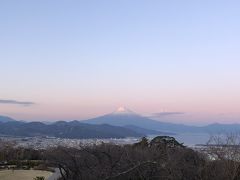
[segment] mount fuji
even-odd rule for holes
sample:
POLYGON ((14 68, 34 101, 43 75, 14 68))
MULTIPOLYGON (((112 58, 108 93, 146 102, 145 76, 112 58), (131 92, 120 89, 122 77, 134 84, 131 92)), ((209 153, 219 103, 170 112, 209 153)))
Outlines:
MULTIPOLYGON (((120 107, 115 111, 111 113, 91 119, 83 121, 83 122, 91 124, 109 124, 117 126, 136 125, 142 126, 140 125, 148 125, 144 123, 149 123, 149 120, 146 118, 139 115, 128 109, 124 107, 120 107)), ((147 126, 143 126, 145 127, 147 126)))
POLYGON ((171 133, 184 132, 196 132, 197 128, 193 126, 189 126, 181 124, 176 124, 164 122, 153 120, 147 117, 142 116, 124 107, 119 107, 117 110, 109 114, 104 115, 99 117, 82 121, 82 122, 90 124, 107 124, 117 126, 128 127, 132 127, 136 126, 137 128, 141 128, 163 132, 171 133))

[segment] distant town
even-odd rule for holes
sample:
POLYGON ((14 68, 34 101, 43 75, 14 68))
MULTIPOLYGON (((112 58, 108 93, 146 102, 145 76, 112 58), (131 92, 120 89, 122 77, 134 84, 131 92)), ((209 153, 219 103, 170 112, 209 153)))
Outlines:
POLYGON ((103 143, 110 143, 118 145, 132 144, 137 142, 140 141, 140 138, 123 138, 119 139, 115 138, 101 139, 69 139, 65 138, 45 137, 18 137, 4 136, 0 136, 0 140, 10 143, 15 147, 18 148, 18 147, 34 149, 35 150, 44 150, 49 148, 53 148, 61 146, 65 147, 74 148, 80 148, 84 146, 95 145, 99 145, 103 143))

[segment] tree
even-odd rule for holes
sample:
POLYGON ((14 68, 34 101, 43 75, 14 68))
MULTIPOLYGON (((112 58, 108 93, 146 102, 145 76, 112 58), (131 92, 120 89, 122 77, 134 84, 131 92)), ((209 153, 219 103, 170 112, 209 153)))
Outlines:
POLYGON ((227 179, 230 180, 236 180, 240 179, 240 134, 236 133, 232 133, 228 134, 222 134, 211 136, 211 137, 207 144, 205 152, 209 158, 210 160, 206 165, 205 169, 203 171, 204 176, 207 180, 208 179, 215 177, 216 179, 223 180, 227 179))
POLYGON ((182 180, 200 180, 201 171, 200 170, 204 165, 205 159, 196 152, 183 146, 177 142, 174 138, 166 137, 165 136, 156 138, 150 142, 144 137, 141 142, 133 145, 126 145, 122 146, 111 144, 104 144, 88 146, 83 146, 78 149, 61 147, 54 149, 48 151, 46 159, 48 159, 54 166, 59 167, 63 180, 119 180, 123 179, 130 180, 150 180, 163 179, 178 180, 180 176, 182 180))
POLYGON ((45 177, 41 176, 39 178, 39 176, 33 179, 36 180, 45 180, 45 177))

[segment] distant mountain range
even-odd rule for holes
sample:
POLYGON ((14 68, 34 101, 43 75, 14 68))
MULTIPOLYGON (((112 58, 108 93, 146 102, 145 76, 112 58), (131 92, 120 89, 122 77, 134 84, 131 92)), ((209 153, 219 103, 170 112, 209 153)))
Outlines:
POLYGON ((155 134, 159 135, 162 134, 166 135, 167 134, 154 130, 143 128, 133 125, 120 126, 116 126, 111 124, 104 123, 94 124, 90 124, 78 121, 64 122, 66 121, 60 121, 53 123, 35 122, 31 122, 17 121, 9 117, 4 116, 0 116, 0 134, 4 135, 15 136, 25 136, 29 137, 38 136, 49 136, 63 138, 77 138, 81 139, 86 138, 114 138, 137 137, 141 137, 146 136, 150 134, 155 134))
POLYGON ((141 137, 149 135, 174 135, 180 133, 207 133, 214 134, 219 133, 240 132, 240 124, 211 124, 207 126, 198 127, 196 126, 189 126, 187 125, 162 122, 150 119, 137 114, 131 111, 126 108, 121 107, 114 112, 109 114, 91 119, 82 121, 70 121, 72 122, 59 121, 51 124, 40 122, 21 122, 5 116, 0 116, 0 134, 6 135, 17 136, 49 136, 63 138, 77 138, 81 139, 86 138, 114 138, 137 137, 141 137))
POLYGON ((138 127, 157 131, 169 133, 169 132, 173 133, 190 132, 196 132, 196 127, 194 126, 189 126, 181 124, 177 124, 162 122, 150 119, 137 114, 127 109, 128 108, 120 107, 122 108, 118 108, 115 112, 102 116, 87 120, 83 121, 80 122, 82 122, 90 124, 108 124, 116 126, 124 126, 133 125, 138 127))
POLYGON ((114 138, 137 137, 141 137, 146 135, 127 128, 114 126, 105 124, 99 125, 94 125, 82 123, 75 121, 70 122, 60 121, 49 125, 39 122, 33 122, 27 123, 15 121, 10 122, 0 122, 0 134, 4 135, 15 136, 24 136, 29 137, 42 136, 46 136, 64 138, 89 139, 87 138, 114 138))
POLYGON ((145 129, 157 131, 163 133, 208 133, 213 134, 217 133, 240 132, 240 124, 212 124, 205 126, 200 127, 181 124, 177 124, 164 122, 157 121, 140 115, 133 112, 126 108, 122 107, 118 108, 115 112, 102 116, 83 121, 82 122, 90 124, 108 124, 116 126, 121 126, 125 127, 130 125, 145 129))

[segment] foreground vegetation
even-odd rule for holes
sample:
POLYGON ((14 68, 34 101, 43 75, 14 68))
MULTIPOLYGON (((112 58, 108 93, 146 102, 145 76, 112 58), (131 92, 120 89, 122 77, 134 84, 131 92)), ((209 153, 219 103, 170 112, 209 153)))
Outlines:
POLYGON ((218 139, 213 139, 217 145, 213 145, 209 144, 208 152, 203 153, 197 152, 178 143, 174 138, 168 137, 157 137, 149 142, 145 137, 139 143, 132 145, 126 145, 122 146, 111 144, 104 144, 92 146, 84 146, 77 149, 71 148, 61 147, 38 151, 29 149, 15 148, 5 145, 1 146, 0 153, 1 162, 7 162, 7 166, 12 165, 16 168, 32 168, 36 169, 49 170, 49 167, 55 167, 59 168, 61 176, 61 180, 133 180, 179 180, 240 180, 240 165, 239 161, 240 155, 239 146, 236 142, 235 136, 224 140, 218 139))

